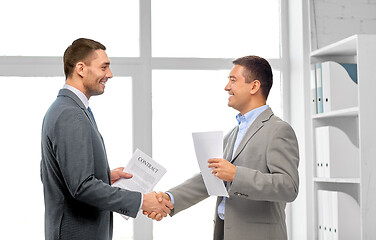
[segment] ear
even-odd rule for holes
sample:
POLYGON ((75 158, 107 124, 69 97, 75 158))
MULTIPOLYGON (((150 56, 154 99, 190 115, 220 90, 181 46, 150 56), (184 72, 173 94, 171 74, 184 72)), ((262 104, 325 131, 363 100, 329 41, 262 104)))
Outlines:
POLYGON ((84 77, 85 75, 86 66, 84 62, 78 62, 75 67, 75 71, 79 76, 84 77))
POLYGON ((261 87, 261 84, 259 80, 254 80, 249 84, 251 84, 251 88, 250 93, 253 95, 257 93, 257 91, 258 93, 261 87))

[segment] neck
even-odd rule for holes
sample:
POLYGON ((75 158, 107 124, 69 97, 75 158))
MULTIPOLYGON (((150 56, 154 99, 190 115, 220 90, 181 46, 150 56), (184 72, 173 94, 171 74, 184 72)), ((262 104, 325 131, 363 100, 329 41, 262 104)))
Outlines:
POLYGON ((72 78, 68 78, 67 80, 66 78, 66 84, 67 84, 77 89, 83 93, 87 98, 88 100, 90 99, 90 95, 88 95, 82 83, 82 81, 76 80, 72 78))
POLYGON ((257 101, 252 101, 249 106, 248 106, 245 108, 241 110, 238 111, 242 114, 240 115, 244 115, 249 112, 253 110, 262 106, 266 105, 266 100, 262 100, 264 99, 257 101))

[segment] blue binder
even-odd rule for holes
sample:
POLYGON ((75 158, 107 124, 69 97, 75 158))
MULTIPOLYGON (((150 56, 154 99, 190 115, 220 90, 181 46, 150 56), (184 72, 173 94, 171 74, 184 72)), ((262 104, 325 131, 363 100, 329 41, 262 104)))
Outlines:
POLYGON ((322 83, 322 65, 321 63, 317 63, 316 66, 316 95, 317 99, 316 103, 317 105, 317 113, 323 113, 323 100, 322 83))

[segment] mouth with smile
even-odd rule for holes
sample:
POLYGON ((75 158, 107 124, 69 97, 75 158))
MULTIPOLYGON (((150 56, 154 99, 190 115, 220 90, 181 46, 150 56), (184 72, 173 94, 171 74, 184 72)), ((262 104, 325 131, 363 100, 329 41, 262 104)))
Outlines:
POLYGON ((229 92, 229 101, 230 99, 230 98, 234 96, 235 95, 231 92, 229 92))
POLYGON ((107 82, 107 79, 104 79, 99 82, 104 88, 107 82))

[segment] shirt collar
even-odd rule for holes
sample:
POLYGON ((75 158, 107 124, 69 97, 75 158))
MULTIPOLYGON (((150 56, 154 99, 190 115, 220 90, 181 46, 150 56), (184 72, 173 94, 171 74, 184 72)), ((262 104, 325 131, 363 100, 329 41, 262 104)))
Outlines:
POLYGON ((240 112, 236 117, 239 126, 244 126, 242 125, 249 127, 259 115, 269 107, 269 105, 263 105, 263 106, 256 108, 250 111, 243 115, 242 116, 240 112))
POLYGON ((89 102, 86 96, 79 90, 78 89, 67 84, 64 84, 63 89, 67 89, 71 91, 79 97, 79 98, 82 102, 87 109, 89 105, 89 102))

